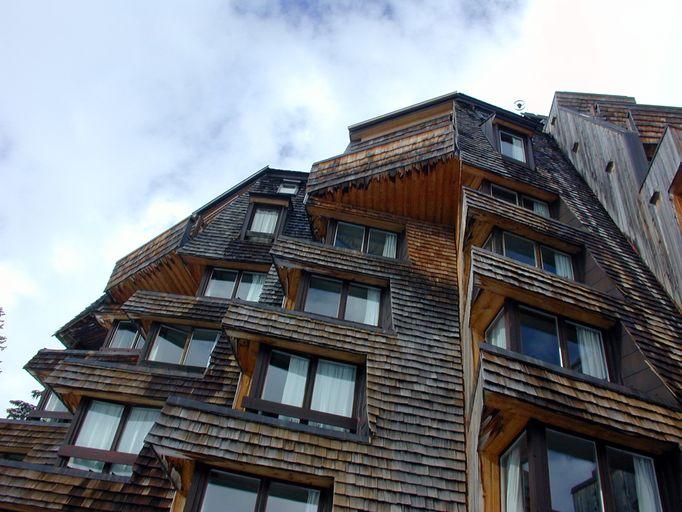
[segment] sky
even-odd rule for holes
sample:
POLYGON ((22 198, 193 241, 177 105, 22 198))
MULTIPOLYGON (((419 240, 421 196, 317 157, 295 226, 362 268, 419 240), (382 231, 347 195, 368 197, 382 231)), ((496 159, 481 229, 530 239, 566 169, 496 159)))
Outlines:
POLYGON ((30 399, 30 391, 40 385, 21 368, 41 347, 61 347, 52 334, 102 293, 115 261, 263 166, 308 171, 313 162, 341 153, 348 142, 347 125, 455 90, 511 110, 516 99, 525 100, 526 111, 547 114, 555 90, 626 94, 643 103, 682 106, 681 2, 573 1, 320 1, 98 1, 27 2, 0 0, 0 305, 5 311, 6 350, 0 353, 0 417, 11 399, 30 399))

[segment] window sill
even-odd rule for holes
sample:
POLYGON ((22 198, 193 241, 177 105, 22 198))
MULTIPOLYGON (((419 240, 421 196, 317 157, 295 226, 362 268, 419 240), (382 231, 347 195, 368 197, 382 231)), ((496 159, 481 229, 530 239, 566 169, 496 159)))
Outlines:
MULTIPOLYGON (((247 396, 243 398, 242 405, 245 409, 249 409, 268 414, 274 414, 292 417, 300 420, 318 423, 322 423, 330 426, 344 428, 350 431, 357 429, 358 423, 357 419, 353 418, 324 413, 312 410, 304 410, 301 408, 287 405, 247 396)), ((320 427, 314 427, 324 430, 326 430, 320 427)))
POLYGON ((140 363, 142 366, 146 366, 150 368, 157 368, 170 369, 185 373, 192 377, 202 375, 204 375, 208 369, 208 367, 201 367, 170 363, 160 362, 149 360, 145 360, 140 363))
POLYGON ((501 153, 500 154, 501 157, 504 162, 511 163, 528 168, 529 169, 533 169, 529 163, 524 161, 518 160, 512 157, 510 157, 501 153))
POLYGON ((58 453, 59 457, 69 457, 93 460, 106 463, 115 464, 133 465, 138 458, 138 454, 133 454, 108 450, 90 448, 74 445, 64 445, 59 448, 58 453))

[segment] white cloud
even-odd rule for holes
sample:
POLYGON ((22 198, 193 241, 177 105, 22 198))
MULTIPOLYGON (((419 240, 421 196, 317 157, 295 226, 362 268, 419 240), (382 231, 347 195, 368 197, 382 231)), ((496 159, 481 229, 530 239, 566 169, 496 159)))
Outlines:
POLYGON ((0 11, 0 99, 0 271, 0 303, 7 311, 8 349, 2 353, 3 381, 11 380, 17 388, 0 387, 0 405, 36 384, 20 368, 39 347, 57 345, 51 334, 101 293, 116 260, 265 164, 306 171, 313 162, 341 152, 347 144, 347 125, 456 89, 510 109, 513 99, 524 98, 530 111, 546 112, 555 88, 634 94, 641 101, 682 104, 678 2, 490 1, 345 0, 324 2, 208 1, 197 3, 170 0, 99 2, 84 1, 3 3, 0 11))

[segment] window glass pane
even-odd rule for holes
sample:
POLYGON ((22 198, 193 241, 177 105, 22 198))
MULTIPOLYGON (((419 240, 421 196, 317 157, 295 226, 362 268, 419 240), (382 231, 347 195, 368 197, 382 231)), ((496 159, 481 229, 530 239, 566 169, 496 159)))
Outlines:
POLYGON ((530 510, 529 491, 529 468, 527 448, 526 435, 524 433, 507 451, 500 459, 500 476, 502 503, 502 508, 503 512, 525 512, 530 510))
POLYGON ((504 255, 520 262, 535 266, 536 265, 535 254, 535 244, 531 241, 505 232, 503 235, 504 245, 504 255))
POLYGON ((286 182, 286 181, 281 184, 280 184, 278 189, 278 193, 283 194, 289 195, 293 195, 297 193, 298 191, 298 184, 294 182, 286 182))
POLYGON ((507 348, 506 335, 506 323, 504 310, 502 310, 487 329, 485 335, 486 342, 501 348, 507 348))
POLYGON ((116 450, 121 452, 132 453, 139 453, 143 446, 144 439, 158 417, 160 413, 159 409, 142 407, 133 407, 129 414, 116 450))
POLYGON ((379 321, 380 300, 381 290, 373 287, 358 285, 350 285, 349 288, 344 318, 347 320, 377 326, 379 321))
POLYGON ((547 203, 527 197, 522 197, 522 204, 525 208, 530 210, 538 214, 548 218, 550 217, 549 210, 547 203))
POLYGON ((137 329, 132 322, 124 321, 118 323, 116 330, 111 340, 110 347, 115 348, 120 348, 129 349, 134 347, 136 339, 138 333, 137 329))
POLYGON ((266 234, 274 234, 278 219, 280 210, 280 208, 275 207, 257 206, 255 208, 249 231, 266 234))
POLYGON ((91 460, 79 458, 70 458, 67 465, 69 468, 85 470, 96 472, 102 472, 105 463, 101 461, 91 460))
POLYGON ((56 394, 50 391, 44 407, 43 410, 53 412, 68 412, 67 407, 61 401, 56 394))
POLYGON ((570 279, 574 278, 573 273, 571 256, 567 255, 544 246, 541 247, 542 265, 544 269, 556 275, 570 279))
POLYGON ((356 374, 356 366, 320 359, 318 363, 314 384, 311 408, 318 411, 349 417, 353 416, 353 408, 356 374))
POLYGON ((513 204, 517 204, 517 200, 518 196, 517 196, 516 192, 496 186, 491 184, 491 190, 492 196, 502 200, 513 204))
POLYGON ((369 233, 368 242, 367 253, 373 255, 394 258, 396 257, 397 239, 397 234, 395 233, 385 231, 376 229, 370 229, 369 233))
POLYGON ((554 317, 534 312, 520 307, 519 312, 522 353, 552 364, 560 365, 560 357, 556 321, 554 317))
POLYGON ((337 317, 339 313, 339 308, 342 285, 340 281, 326 279, 313 276, 310 279, 310 284, 306 299, 305 307, 305 311, 333 317, 337 317))
POLYGON ((276 482, 272 482, 269 487, 266 509, 267 512, 317 512, 319 503, 320 492, 316 490, 298 486, 276 482))
POLYGON ((185 331, 171 328, 166 326, 162 326, 159 331, 149 355, 149 360, 159 362, 179 364, 181 359, 187 335, 185 331))
POLYGON ((547 439, 548 459, 552 511, 561 512, 602 511, 600 484, 594 443, 580 438, 553 431, 546 430, 547 439))
POLYGON ((342 222, 338 222, 336 232, 334 246, 359 251, 361 251, 363 246, 363 241, 365 228, 362 226, 342 222))
POLYGON ((243 272, 237 292, 236 298, 247 301, 257 302, 259 299, 265 281, 266 275, 261 273, 243 272))
POLYGON ((219 471, 211 471, 208 477, 208 481, 202 502, 201 512, 223 512, 227 510, 231 512, 254 512, 260 483, 260 479, 219 471))
POLYGON ((583 326, 566 322, 566 329, 567 344, 570 368, 576 371, 602 379, 607 379, 608 375, 604 350, 603 343, 600 331, 583 326))
POLYGON ((649 457, 644 457, 620 450, 607 447, 607 454, 609 474, 613 491, 614 509, 620 512, 633 512, 648 511, 657 512, 662 511, 653 461, 649 457))
POLYGON ((272 351, 264 383, 262 395, 262 399, 298 407, 302 406, 305 391, 308 369, 309 359, 277 351, 272 351))
POLYGON ((211 354, 217 341, 218 336, 218 332, 214 330, 200 329, 194 329, 183 364, 189 366, 202 367, 204 368, 208 366, 211 354))
POLYGON ((75 442, 77 446, 107 450, 111 449, 113 440, 124 408, 123 405, 100 401, 91 401, 75 442))
POLYGON ((522 138, 500 130, 501 150, 502 154, 520 161, 525 162, 526 160, 524 142, 522 138))
POLYGON ((237 276, 237 272, 233 271, 218 269, 213 269, 210 279, 205 292, 205 296, 227 298, 231 298, 232 296, 237 276))

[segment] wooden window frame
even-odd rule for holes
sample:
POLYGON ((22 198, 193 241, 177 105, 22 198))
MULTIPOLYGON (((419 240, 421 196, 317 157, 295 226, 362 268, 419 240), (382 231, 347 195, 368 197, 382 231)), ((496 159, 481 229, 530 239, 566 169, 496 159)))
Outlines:
POLYGON ((552 206, 549 202, 535 198, 531 196, 497 184, 490 181, 489 186, 489 195, 492 197, 501 201, 506 201, 494 195, 493 189, 496 188, 506 192, 514 194, 516 197, 516 205, 523 208, 528 211, 535 213, 534 210, 525 207, 523 204, 524 199, 545 204, 549 213, 549 217, 540 216, 544 218, 553 218, 555 217, 552 206))
MULTIPOLYGON (((508 258, 513 259, 506 255, 506 247, 504 237, 507 235, 525 240, 533 244, 534 248, 535 267, 553 275, 556 277, 576 282, 579 282, 579 269, 573 254, 568 253, 526 237, 517 234, 511 231, 494 228, 490 235, 486 239, 482 245, 483 249, 492 239, 492 247, 494 252, 508 258), (573 278, 562 277, 544 268, 544 262, 542 256, 542 249, 544 248, 569 257, 571 264, 573 278)), ((521 264, 528 264, 515 259, 514 260, 521 264)))
POLYGON ((331 494, 329 489, 302 483, 294 482, 266 476, 247 473, 242 471, 225 468, 215 467, 208 466, 204 464, 197 464, 190 487, 183 512, 199 512, 203 503, 208 482, 209 473, 213 470, 256 479, 260 481, 254 512, 265 512, 266 510, 268 493, 270 484, 274 482, 294 486, 303 487, 316 490, 320 492, 320 499, 317 512, 332 512, 332 503, 331 494))
MULTIPOLYGON (((362 397, 365 392, 366 382, 365 366, 307 353, 281 349, 269 346, 263 346, 259 352, 255 366, 251 388, 249 394, 242 399, 242 407, 250 412, 263 413, 267 415, 276 417, 280 415, 295 417, 300 420, 299 424, 320 423, 346 429, 352 434, 357 434, 361 433, 366 424, 362 417, 361 411, 362 397), (313 390, 318 364, 320 359, 336 362, 356 367, 356 373, 352 411, 350 417, 321 412, 311 409, 313 390), (303 405, 299 407, 269 401, 261 398, 270 361, 273 350, 287 354, 306 358, 309 362, 303 401, 303 405)), ((326 428, 318 427, 324 432, 326 428)))
POLYGON ((142 360, 148 365, 175 369, 180 368, 187 371, 204 372, 208 369, 211 363, 212 351, 206 367, 186 365, 181 361, 185 360, 191 339, 193 334, 196 329, 211 330, 216 331, 217 335, 213 350, 214 350, 220 340, 221 334, 221 330, 189 325, 180 325, 163 323, 159 323, 154 325, 151 331, 150 341, 144 350, 142 360), (160 331, 164 327, 180 331, 187 331, 181 357, 179 363, 170 363, 159 361, 150 360, 149 356, 160 331))
POLYGON ((495 123, 495 136, 498 150, 503 159, 522 165, 529 167, 532 167, 532 151, 530 147, 530 141, 527 135, 524 134, 507 127, 508 126, 501 127, 495 123), (521 139, 524 149, 525 161, 515 159, 514 157, 503 154, 501 147, 501 142, 502 133, 505 133, 514 137, 521 139))
MULTIPOLYGON (((254 241, 259 240, 271 243, 278 238, 283 229, 287 214, 287 209, 285 205, 256 200, 249 203, 246 214, 244 223, 240 235, 241 240, 254 241), (250 229, 256 210, 261 207, 278 210, 278 219, 273 233, 269 234, 250 231, 250 229)), ((286 197, 293 197, 288 195, 286 197)))
MULTIPOLYGON (((522 351, 520 314, 520 310, 524 309, 533 313, 554 318, 555 322, 560 358, 560 367, 564 370, 602 382, 620 383, 618 367, 615 361, 615 351, 611 333, 597 327, 585 324, 575 320, 520 303, 510 299, 506 299, 501 309, 495 315, 484 331, 484 340, 488 340, 486 336, 489 329, 500 316, 504 315, 505 320, 506 350, 528 357, 522 351), (607 379, 600 379, 571 368, 568 347, 567 323, 595 330, 600 333, 604 352, 605 363, 607 370, 607 379)), ((554 366, 558 365, 537 359, 543 363, 554 366)))
POLYGON ((197 296, 207 297, 206 292, 210 283, 214 270, 232 272, 237 274, 231 296, 229 297, 222 297, 210 296, 210 298, 235 299, 237 294, 237 292, 242 280, 243 274, 247 273, 252 274, 259 274, 267 277, 268 272, 261 272, 253 270, 228 268, 224 267, 208 266, 205 270, 201 280, 197 296))
POLYGON ((27 416, 28 419, 47 419, 61 421, 69 421, 73 419, 73 414, 67 411, 47 411, 44 409, 48 401, 50 394, 53 394, 66 406, 62 400, 58 397, 56 393, 48 388, 46 386, 35 409, 30 412, 27 416))
POLYGON ((118 451, 114 449, 98 449, 79 446, 75 444, 92 401, 99 401, 123 406, 123 410, 113 438, 111 446, 115 447, 119 446, 123 431, 128 420, 132 409, 136 407, 151 408, 143 405, 131 404, 113 400, 91 399, 85 399, 80 405, 66 435, 67 442, 57 450, 63 467, 68 467, 68 460, 73 457, 104 462, 101 474, 110 473, 112 464, 134 465, 140 453, 134 454, 118 451))
POLYGON ((405 259, 404 250, 404 231, 398 232, 369 225, 367 225, 335 219, 330 219, 327 234, 326 243, 336 248, 335 244, 337 235, 337 230, 340 223, 351 225, 363 228, 363 232, 362 247, 360 251, 356 251, 371 257, 377 257, 389 260, 405 259), (369 245, 370 230, 373 230, 396 235, 396 246, 395 257, 388 257, 380 255, 374 255, 367 252, 369 245))
POLYGON ((305 272, 302 277, 296 301, 296 310, 308 314, 315 315, 326 318, 331 318, 355 325, 387 329, 391 326, 390 295, 388 289, 381 286, 329 276, 323 274, 311 273, 305 272), (380 290, 379 309, 379 316, 377 326, 345 319, 345 315, 349 289, 353 285, 375 288, 380 290), (336 316, 327 316, 316 313, 306 312, 305 307, 310 287, 310 282, 312 277, 316 277, 327 280, 340 282, 342 285, 339 306, 336 316))
POLYGON ((107 336, 103 345, 107 350, 116 351, 128 351, 135 350, 140 351, 144 349, 146 341, 139 326, 135 321, 126 319, 117 319, 112 326, 107 334, 107 336), (133 324, 137 329, 135 340, 132 347, 130 348, 112 347, 111 344, 121 322, 125 322, 133 324))
POLYGON ((666 479, 661 467, 663 462, 660 457, 650 454, 615 443, 606 442, 600 439, 593 438, 558 427, 531 420, 525 429, 519 433, 499 455, 497 459, 497 463, 500 470, 497 484, 501 493, 505 493, 501 486, 501 459, 520 437, 525 434, 528 453, 530 511, 535 512, 551 510, 551 492, 549 474, 548 448, 546 439, 547 429, 594 443, 598 477, 603 500, 604 512, 616 512, 614 496, 610 478, 607 454, 607 449, 611 448, 646 457, 653 461, 659 495, 664 512, 668 511, 669 507, 666 499, 669 495, 663 487, 663 483, 666 479))

